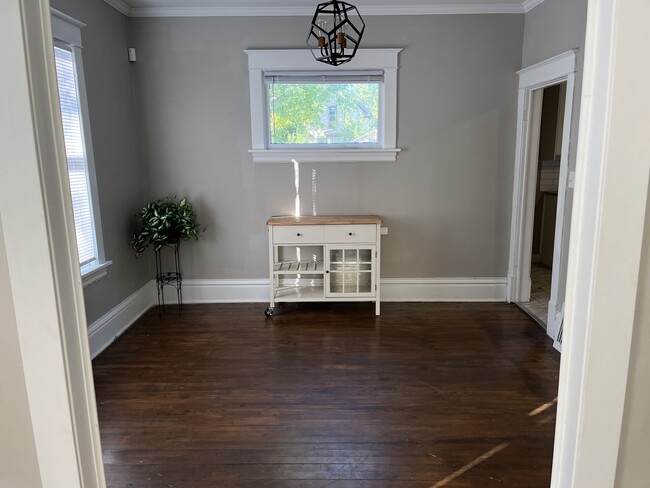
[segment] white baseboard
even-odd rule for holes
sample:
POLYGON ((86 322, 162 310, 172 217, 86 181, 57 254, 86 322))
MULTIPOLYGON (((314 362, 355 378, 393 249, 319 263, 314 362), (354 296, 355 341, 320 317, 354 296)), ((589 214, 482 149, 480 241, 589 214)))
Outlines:
POLYGON ((494 301, 501 302, 506 301, 507 289, 507 278, 425 278, 417 279, 387 278, 381 280, 381 302, 398 302, 421 301, 431 302, 454 301, 494 301))
MULTIPOLYGON (((398 278, 381 279, 381 301, 506 301, 507 278, 424 278, 420 279, 398 278)), ((215 279, 183 280, 183 303, 256 302, 267 302, 269 298, 269 279, 241 279, 221 280, 215 279)), ((175 291, 168 287, 165 296, 168 303, 176 303, 175 291)))
POLYGON ((128 297, 119 304, 90 325, 88 332, 91 357, 94 358, 98 355, 112 343, 144 313, 155 304, 157 303, 155 281, 150 281, 143 286, 128 297))
MULTIPOLYGON (((507 278, 422 278, 416 279, 388 278, 381 280, 381 302, 431 301, 506 301, 507 278)), ((96 357, 136 321, 140 316, 157 303, 155 281, 150 281, 92 324, 88 329, 91 357, 96 357)), ((259 279, 183 279, 183 302, 187 304, 206 303, 269 302, 269 280, 265 278, 259 279)), ((176 293, 172 287, 166 287, 165 299, 168 304, 176 304, 176 293)))
MULTIPOLYGON (((269 281, 267 277, 260 279, 183 279, 182 285, 183 303, 191 304, 196 303, 228 303, 251 302, 267 302, 269 299, 269 281)), ((165 287, 165 297, 166 303, 175 304, 177 299, 175 290, 171 287, 165 287)))

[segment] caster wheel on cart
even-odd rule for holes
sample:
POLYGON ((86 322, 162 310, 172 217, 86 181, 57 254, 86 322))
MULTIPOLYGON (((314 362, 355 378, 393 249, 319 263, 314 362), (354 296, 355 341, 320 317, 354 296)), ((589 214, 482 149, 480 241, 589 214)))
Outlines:
POLYGON ((267 308, 264 313, 267 317, 271 317, 273 314, 273 308, 267 308))

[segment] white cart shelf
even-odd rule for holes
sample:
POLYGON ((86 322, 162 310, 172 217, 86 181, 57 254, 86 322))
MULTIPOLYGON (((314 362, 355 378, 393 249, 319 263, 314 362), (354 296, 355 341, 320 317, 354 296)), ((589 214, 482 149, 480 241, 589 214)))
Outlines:
POLYGON ((271 217, 267 222, 269 237, 270 304, 265 313, 270 317, 273 313, 275 304, 281 302, 334 301, 375 301, 376 316, 380 314, 380 289, 379 285, 380 253, 380 242, 382 219, 378 216, 339 215, 335 216, 307 216, 303 217, 283 216, 271 217))

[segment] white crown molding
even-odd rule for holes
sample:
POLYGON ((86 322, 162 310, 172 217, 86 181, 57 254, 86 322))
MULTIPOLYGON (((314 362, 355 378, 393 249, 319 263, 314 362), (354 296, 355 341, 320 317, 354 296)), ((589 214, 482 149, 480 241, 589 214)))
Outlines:
MULTIPOLYGON (((250 7, 246 6, 230 7, 216 7, 131 7, 125 15, 132 17, 202 17, 237 16, 313 16, 314 6, 296 7, 250 7)), ((525 12, 521 4, 494 3, 493 4, 471 5, 411 5, 389 6, 359 6, 360 14, 370 16, 421 15, 483 14, 521 14, 525 12)), ((118 2, 122 3, 121 0, 104 0, 109 3, 118 2)), ((533 0, 537 2, 542 0, 533 0)))
POLYGON ((131 9, 124 1, 120 0, 104 0, 107 4, 114 8, 119 12, 126 16, 130 16, 130 11, 131 9))
POLYGON ((88 25, 54 8, 50 8, 51 15, 56 18, 60 19, 66 22, 79 29, 85 28, 88 25))
POLYGON ((544 0, 524 0, 522 5, 524 13, 528 12, 540 4, 544 2, 544 0))

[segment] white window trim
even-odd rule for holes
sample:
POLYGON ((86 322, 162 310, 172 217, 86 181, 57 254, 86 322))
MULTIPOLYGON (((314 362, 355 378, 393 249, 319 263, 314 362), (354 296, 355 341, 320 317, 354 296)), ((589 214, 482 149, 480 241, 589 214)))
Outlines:
POLYGON ((82 285, 85 287, 101 279, 107 275, 107 269, 113 262, 106 260, 105 255, 98 195, 95 167, 87 101, 82 55, 82 48, 81 29, 87 25, 55 9, 51 9, 52 21, 52 31, 54 39, 63 43, 70 47, 73 55, 77 78, 83 135, 84 142, 92 208, 97 260, 93 264, 81 267, 82 285))
POLYGON ((348 162, 395 161, 400 149, 396 147, 397 137, 397 76, 399 47, 389 49, 359 49, 353 60, 341 67, 334 67, 316 62, 308 49, 284 50, 244 50, 248 56, 251 109, 251 125, 252 147, 250 151, 254 162, 266 163, 289 162, 293 160, 300 162, 348 162), (323 148, 267 148, 266 129, 264 71, 316 71, 375 70, 384 70, 380 112, 383 113, 383 126, 378 129, 383 136, 383 147, 347 148, 343 147, 323 148))

